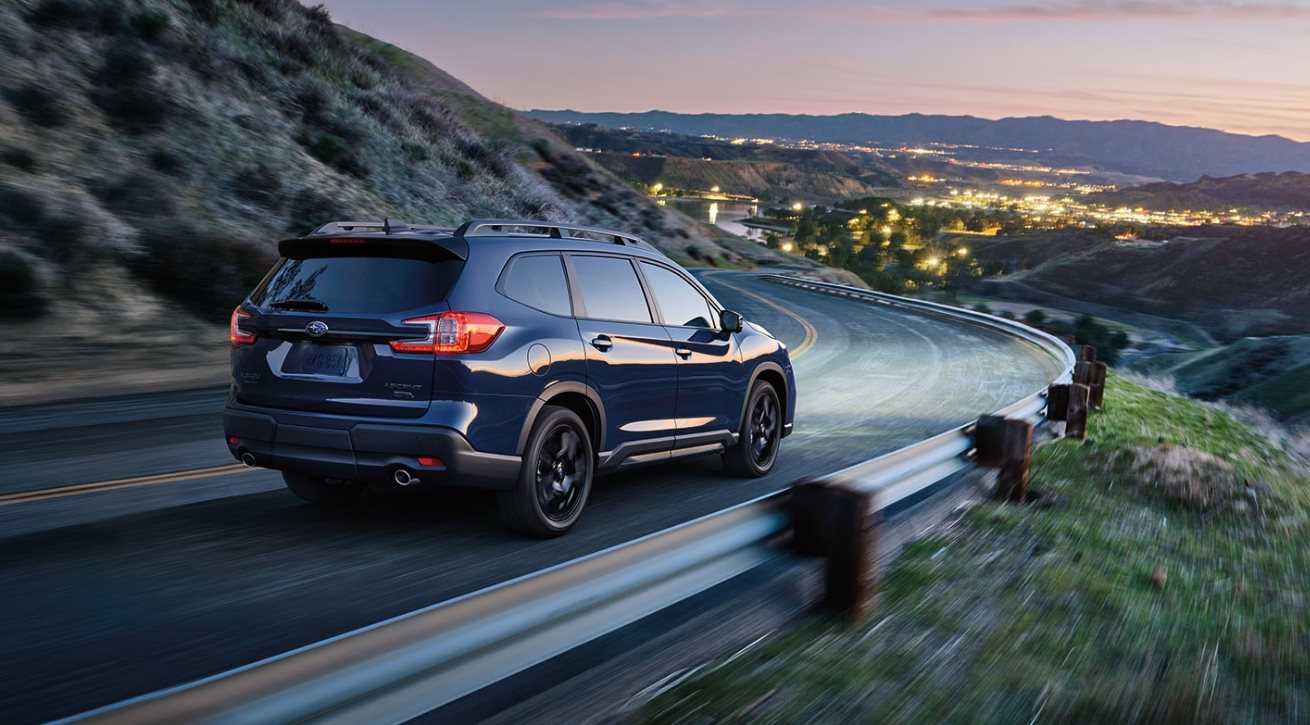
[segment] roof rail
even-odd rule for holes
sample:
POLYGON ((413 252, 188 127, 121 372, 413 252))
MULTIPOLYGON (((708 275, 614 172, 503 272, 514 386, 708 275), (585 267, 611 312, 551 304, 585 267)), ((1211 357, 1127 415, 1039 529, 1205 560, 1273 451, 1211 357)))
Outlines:
POLYGON ((343 233, 366 232, 374 232, 379 231, 385 234, 389 234, 410 231, 438 231, 449 232, 450 228, 425 225, 413 225, 396 219, 384 218, 382 222, 366 221, 336 221, 325 224, 313 231, 310 235, 326 235, 343 233))
POLYGON ((571 239, 583 241, 599 241, 585 237, 574 236, 576 234, 589 234, 611 238, 613 244, 635 246, 650 250, 655 248, 638 236, 616 230, 536 220, 494 219, 474 219, 466 222, 454 231, 453 235, 459 237, 504 235, 503 228, 508 227, 544 230, 546 233, 531 235, 562 239, 571 239))

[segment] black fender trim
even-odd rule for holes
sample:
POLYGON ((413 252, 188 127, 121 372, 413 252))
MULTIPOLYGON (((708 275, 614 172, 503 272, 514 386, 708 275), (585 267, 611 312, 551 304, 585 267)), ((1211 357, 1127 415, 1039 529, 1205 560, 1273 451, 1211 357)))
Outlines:
MULTIPOLYGON (((762 372, 767 371, 775 372, 784 380, 783 385, 787 385, 788 376, 783 368, 778 363, 767 360, 758 364, 752 373, 746 389, 746 394, 743 399, 741 410, 738 421, 738 432, 747 414, 746 408, 749 403, 750 393, 762 372)), ((788 390, 779 390, 780 404, 785 418, 788 407, 788 390)), ((782 437, 786 437, 792 430, 792 421, 784 421, 782 437)))
POLYGON ((517 455, 523 456, 530 433, 541 410, 551 399, 562 394, 575 393, 584 395, 593 407, 597 415, 598 440, 592 440, 593 451, 601 451, 606 428, 606 413, 599 394, 590 386, 578 381, 560 381, 549 384, 533 402, 523 424, 516 448, 517 455))

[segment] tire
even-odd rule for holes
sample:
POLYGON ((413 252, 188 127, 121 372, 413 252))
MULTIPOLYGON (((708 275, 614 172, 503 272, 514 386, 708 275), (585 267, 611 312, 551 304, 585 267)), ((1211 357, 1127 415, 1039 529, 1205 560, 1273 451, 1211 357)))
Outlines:
POLYGON ((782 408, 776 391, 770 383, 760 380, 752 386, 739 431, 738 444, 724 453, 723 458, 726 469, 733 475, 743 477, 760 477, 768 474, 776 462, 781 440, 783 417, 782 408))
POLYGON ((341 506, 360 501, 367 486, 366 482, 322 478, 299 473, 283 472, 284 481, 288 489, 301 499, 312 504, 328 506, 341 506))
POLYGON ((498 494, 500 512, 507 526, 520 533, 541 538, 553 538, 568 532, 580 517, 591 489, 594 464, 592 442, 583 421, 572 411, 558 406, 545 406, 534 424, 526 446, 520 473, 513 488, 498 494))

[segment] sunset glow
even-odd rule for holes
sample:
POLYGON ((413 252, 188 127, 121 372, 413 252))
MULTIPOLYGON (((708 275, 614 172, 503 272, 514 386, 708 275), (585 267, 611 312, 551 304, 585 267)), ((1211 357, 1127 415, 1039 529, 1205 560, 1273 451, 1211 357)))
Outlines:
POLYGON ((451 3, 414 0, 332 0, 326 4, 339 21, 420 54, 496 100, 517 108, 570 108, 589 111, 770 112, 832 114, 851 112, 968 114, 989 117, 1044 115, 1082 119, 1132 118, 1310 140, 1310 51, 1302 40, 1310 29, 1310 3, 1159 0, 1138 1, 1056 0, 1035 3, 889 0, 874 4, 835 0, 817 3, 656 1, 451 3))

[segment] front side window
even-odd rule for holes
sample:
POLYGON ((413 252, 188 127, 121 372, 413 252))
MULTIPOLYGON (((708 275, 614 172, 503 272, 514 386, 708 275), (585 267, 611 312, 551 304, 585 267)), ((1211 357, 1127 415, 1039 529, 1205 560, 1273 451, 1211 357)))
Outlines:
POLYGON ((571 256, 571 263, 577 276, 576 280, 588 318, 633 322, 649 323, 653 320, 635 269, 627 259, 607 256, 571 256))
POLYGON ((567 316, 572 314, 572 307, 562 261, 558 255, 529 255, 515 258, 505 278, 504 293, 512 299, 530 307, 555 315, 567 316))
POLYGON ((663 315, 665 324, 686 327, 715 328, 713 311, 705 297, 693 286, 679 275, 661 266, 642 262, 643 271, 651 287, 653 295, 663 315))

